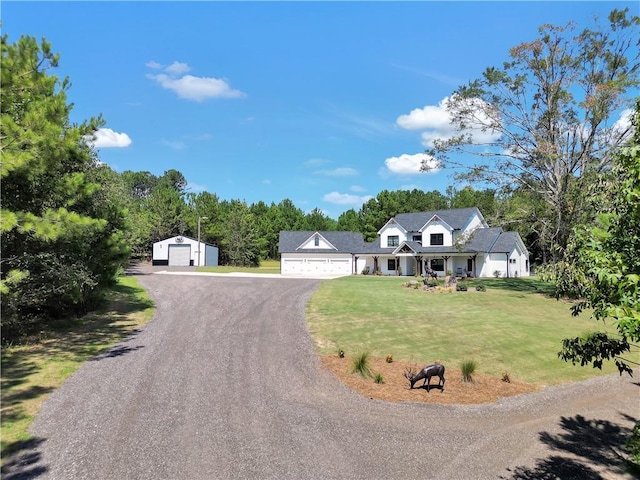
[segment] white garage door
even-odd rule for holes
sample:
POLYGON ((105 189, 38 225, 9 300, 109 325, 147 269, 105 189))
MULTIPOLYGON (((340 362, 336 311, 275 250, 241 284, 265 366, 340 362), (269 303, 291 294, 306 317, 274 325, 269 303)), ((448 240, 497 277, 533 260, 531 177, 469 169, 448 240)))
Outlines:
POLYGON ((351 262, 350 258, 304 257, 289 258, 283 257, 280 271, 284 274, 297 275, 315 275, 319 276, 328 275, 351 275, 351 262))
POLYGON ((187 244, 188 245, 169 245, 169 253, 168 266, 190 266, 191 250, 191 246, 187 244))

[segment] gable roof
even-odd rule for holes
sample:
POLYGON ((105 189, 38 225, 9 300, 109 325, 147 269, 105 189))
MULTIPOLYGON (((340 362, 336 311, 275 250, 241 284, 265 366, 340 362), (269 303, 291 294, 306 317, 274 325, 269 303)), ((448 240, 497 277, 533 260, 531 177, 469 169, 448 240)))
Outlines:
POLYGON ((484 219, 477 207, 466 208, 439 210, 423 212, 405 213, 398 214, 394 218, 406 231, 417 232, 424 227, 427 222, 436 216, 453 228, 455 230, 459 230, 466 226, 472 216, 477 215, 484 223, 484 219))
POLYGON ((364 239, 362 233, 339 231, 280 231, 278 253, 313 252, 353 253, 362 250, 364 239), (316 234, 319 234, 335 248, 298 248, 316 234))

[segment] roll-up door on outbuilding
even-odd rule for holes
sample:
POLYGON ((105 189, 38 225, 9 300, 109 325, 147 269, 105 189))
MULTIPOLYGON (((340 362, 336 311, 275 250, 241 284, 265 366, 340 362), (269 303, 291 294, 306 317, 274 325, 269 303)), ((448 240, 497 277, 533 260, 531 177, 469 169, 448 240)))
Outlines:
POLYGON ((168 266, 190 266, 191 250, 191 246, 188 244, 179 245, 173 244, 169 246, 169 251, 168 266))

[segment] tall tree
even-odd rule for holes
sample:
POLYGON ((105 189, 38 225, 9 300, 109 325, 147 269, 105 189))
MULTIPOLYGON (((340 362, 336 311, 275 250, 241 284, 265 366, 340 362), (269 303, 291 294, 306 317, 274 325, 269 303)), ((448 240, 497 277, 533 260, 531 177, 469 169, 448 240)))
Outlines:
POLYGON ((1 188, 1 260, 2 318, 3 334, 24 332, 52 319, 83 312, 95 305, 107 286, 114 282, 117 269, 124 265, 128 257, 128 250, 123 238, 124 214, 116 198, 100 183, 109 179, 108 172, 102 170, 87 140, 103 122, 100 118, 93 118, 79 125, 71 125, 68 117, 72 107, 67 102, 68 79, 61 80, 47 71, 58 66, 59 55, 52 52, 50 44, 44 38, 40 44, 32 37, 22 37, 14 44, 9 44, 6 34, 2 39, 0 106, 1 110, 0 139, 2 162, 0 166, 1 188))
POLYGON ((638 86, 638 34, 639 16, 627 17, 627 11, 613 10, 609 16, 609 25, 575 32, 573 24, 562 27, 547 25, 540 27, 538 39, 511 48, 510 58, 502 68, 487 68, 482 77, 456 90, 446 104, 452 124, 458 131, 453 138, 436 140, 428 153, 439 161, 440 165, 464 168, 458 177, 470 181, 487 182, 500 186, 520 187, 540 197, 547 205, 549 220, 553 226, 545 248, 559 247, 558 253, 565 246, 572 227, 593 214, 585 210, 585 194, 596 177, 611 168, 613 154, 628 136, 628 126, 623 122, 614 123, 614 114, 630 106, 627 94, 638 86), (467 164, 464 154, 471 154, 480 159, 476 165, 467 164))
POLYGON ((595 223, 576 228, 566 251, 563 261, 557 264, 555 269, 558 296, 570 296, 578 299, 572 308, 574 316, 586 310, 592 311, 592 317, 600 321, 612 321, 617 328, 618 336, 600 332, 565 340, 560 356, 565 360, 601 368, 603 361, 614 360, 620 372, 632 373, 630 362, 621 356, 630 350, 633 342, 640 343, 640 106, 640 99, 636 104, 634 137, 628 146, 621 149, 615 158, 615 168, 610 180, 604 186, 596 200, 602 210, 595 223))
POLYGON ((221 246, 224 250, 228 259, 229 264, 235 266, 258 266, 260 258, 260 249, 256 232, 255 223, 255 219, 245 201, 234 200, 230 202, 225 224, 226 230, 221 246))

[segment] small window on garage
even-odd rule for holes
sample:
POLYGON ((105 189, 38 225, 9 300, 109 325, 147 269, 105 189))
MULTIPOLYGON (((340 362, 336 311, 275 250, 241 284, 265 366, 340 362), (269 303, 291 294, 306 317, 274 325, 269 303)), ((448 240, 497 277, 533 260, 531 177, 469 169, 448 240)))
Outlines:
POLYGON ((316 236, 314 239, 314 246, 317 247, 319 246, 319 237, 316 236))

